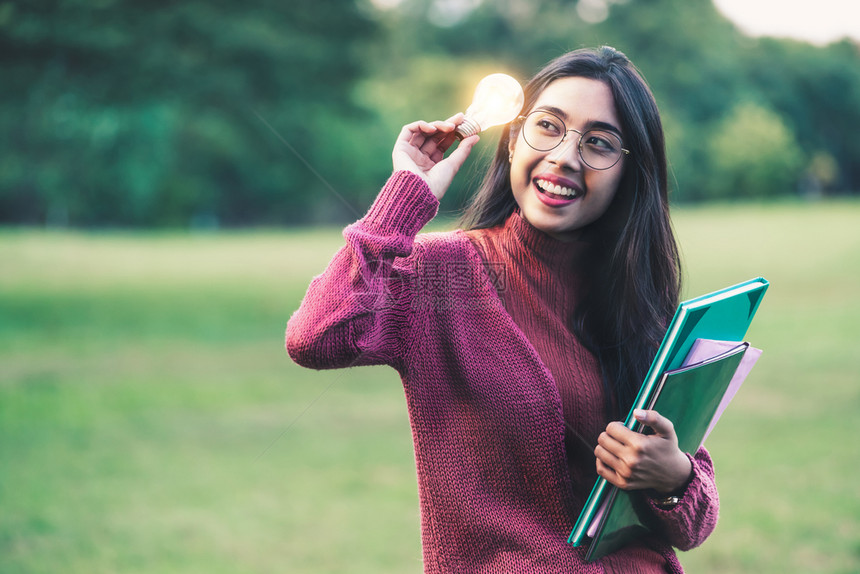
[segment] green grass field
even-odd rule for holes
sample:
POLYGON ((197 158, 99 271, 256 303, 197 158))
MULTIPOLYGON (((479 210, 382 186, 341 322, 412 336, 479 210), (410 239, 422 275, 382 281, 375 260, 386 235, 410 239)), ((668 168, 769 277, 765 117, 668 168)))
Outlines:
MULTIPOLYGON (((0 231, 0 573, 232 573, 420 572, 417 496, 408 422, 398 376, 386 367, 316 372, 294 366, 283 351, 283 330, 313 274, 319 273, 341 242, 339 230, 201 235, 0 231)), ((685 256, 688 297, 762 274, 773 283, 748 338, 766 352, 709 441, 722 498, 720 525, 704 546, 680 557, 690 573, 860 572, 860 415, 860 202, 680 209, 674 218, 685 256)))

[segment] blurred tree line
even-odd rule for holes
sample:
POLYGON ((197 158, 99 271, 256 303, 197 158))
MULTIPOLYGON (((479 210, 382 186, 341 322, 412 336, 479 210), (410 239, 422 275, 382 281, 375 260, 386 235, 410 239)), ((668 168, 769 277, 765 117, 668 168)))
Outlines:
MULTIPOLYGON (((401 126, 414 119, 440 119, 467 108, 475 82, 489 72, 506 71, 524 82, 548 60, 573 48, 610 44, 626 53, 648 78, 663 113, 673 171, 673 192, 676 202, 860 192, 860 139, 847 136, 860 130, 860 45, 846 40, 822 48, 795 41, 746 38, 706 0, 246 0, 242 2, 223 0, 30 0, 25 3, 0 1, 0 131, 0 223, 90 226, 238 226, 350 221, 363 212, 390 171, 390 148, 401 126)), ((474 186, 498 132, 488 132, 467 176, 459 178, 444 207, 456 211, 474 186)))

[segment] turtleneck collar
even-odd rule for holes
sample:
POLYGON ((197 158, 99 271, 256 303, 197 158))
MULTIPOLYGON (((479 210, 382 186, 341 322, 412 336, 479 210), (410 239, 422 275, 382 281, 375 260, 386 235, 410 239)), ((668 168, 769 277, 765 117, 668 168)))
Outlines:
POLYGON ((586 240, 562 241, 536 228, 523 217, 519 210, 515 210, 508 218, 503 225, 503 238, 509 249, 519 247, 534 256, 537 260, 556 271, 574 272, 581 264, 589 245, 586 240))

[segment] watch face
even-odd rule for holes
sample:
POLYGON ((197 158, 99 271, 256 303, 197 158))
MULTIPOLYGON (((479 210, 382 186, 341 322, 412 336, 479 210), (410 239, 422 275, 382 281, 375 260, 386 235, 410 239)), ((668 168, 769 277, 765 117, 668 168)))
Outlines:
POLYGON ((656 500, 655 499, 655 504, 659 507, 663 509, 669 509, 677 505, 680 501, 680 497, 676 496, 671 496, 656 500))

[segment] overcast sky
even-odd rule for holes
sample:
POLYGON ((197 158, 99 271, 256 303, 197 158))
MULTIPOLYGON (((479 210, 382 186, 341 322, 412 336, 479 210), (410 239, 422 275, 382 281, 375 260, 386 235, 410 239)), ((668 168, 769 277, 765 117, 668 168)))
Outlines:
POLYGON ((849 36, 860 43, 860 0, 714 0, 715 5, 745 32, 752 35, 786 36, 808 41, 818 44, 825 44, 849 36))

